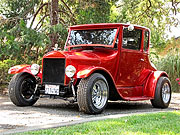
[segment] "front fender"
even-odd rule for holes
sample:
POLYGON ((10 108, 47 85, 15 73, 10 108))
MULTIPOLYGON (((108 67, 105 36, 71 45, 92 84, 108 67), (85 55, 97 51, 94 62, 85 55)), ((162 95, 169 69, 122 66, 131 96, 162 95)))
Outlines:
MULTIPOLYGON (((28 73, 34 76, 31 72, 31 65, 24 64, 22 65, 18 65, 11 67, 8 71, 9 74, 15 74, 19 73, 24 72, 28 73)), ((39 72, 37 76, 41 78, 42 80, 42 74, 40 71, 40 74, 39 72)))
POLYGON ((165 76, 168 77, 167 73, 163 71, 153 71, 149 76, 146 82, 144 90, 144 96, 145 96, 149 97, 154 98, 155 91, 156 89, 156 85, 158 80, 161 76, 165 76))
POLYGON ((16 74, 22 72, 27 72, 31 74, 30 67, 32 66, 25 64, 21 65, 18 65, 11 67, 8 71, 9 74, 16 74))
POLYGON ((104 71, 110 75, 112 77, 110 73, 108 73, 110 72, 105 69, 101 67, 90 66, 92 67, 84 68, 78 71, 77 76, 77 78, 85 78, 89 76, 94 72, 98 70, 100 70, 104 71))

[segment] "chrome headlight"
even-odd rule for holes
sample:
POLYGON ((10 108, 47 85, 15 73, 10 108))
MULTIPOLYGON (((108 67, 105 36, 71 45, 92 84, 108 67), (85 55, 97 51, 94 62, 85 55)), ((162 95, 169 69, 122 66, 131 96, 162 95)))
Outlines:
POLYGON ((31 67, 31 72, 33 75, 37 75, 38 74, 40 70, 40 66, 37 64, 32 64, 31 67))
POLYGON ((74 66, 70 65, 68 65, 65 70, 65 74, 70 78, 73 77, 76 72, 76 68, 74 66))

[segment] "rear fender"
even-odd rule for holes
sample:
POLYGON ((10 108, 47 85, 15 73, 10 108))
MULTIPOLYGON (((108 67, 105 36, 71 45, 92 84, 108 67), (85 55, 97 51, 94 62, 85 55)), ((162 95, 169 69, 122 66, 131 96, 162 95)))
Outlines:
MULTIPOLYGON (((9 74, 15 74, 23 72, 31 74, 33 76, 34 76, 31 72, 31 65, 24 64, 22 65, 18 65, 11 67, 8 71, 9 74)), ((41 72, 36 75, 36 76, 40 77, 42 80, 42 72, 41 72)))
POLYGON ((144 89, 144 96, 145 96, 149 97, 154 98, 154 96, 155 92, 158 79, 162 76, 164 76, 168 77, 167 73, 163 71, 155 71, 151 73, 147 79, 144 89))

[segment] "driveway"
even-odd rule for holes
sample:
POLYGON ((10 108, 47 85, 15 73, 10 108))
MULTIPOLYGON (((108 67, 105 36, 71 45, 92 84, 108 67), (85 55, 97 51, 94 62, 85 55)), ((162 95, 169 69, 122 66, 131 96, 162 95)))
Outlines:
POLYGON ((98 120, 109 118, 113 118, 126 116, 134 114, 143 113, 150 113, 162 111, 165 111, 180 110, 180 94, 176 93, 173 93, 172 98, 172 100, 169 108, 167 109, 157 109, 152 107, 149 101, 127 102, 121 101, 113 102, 109 102, 107 107, 103 113, 98 115, 89 115, 79 112, 77 103, 72 104, 67 101, 64 101, 60 99, 53 99, 43 98, 39 99, 37 103, 33 106, 29 107, 17 107, 9 100, 8 96, 0 96, 0 134, 7 134, 32 130, 42 129, 47 128, 56 127, 75 124, 89 121, 98 120))

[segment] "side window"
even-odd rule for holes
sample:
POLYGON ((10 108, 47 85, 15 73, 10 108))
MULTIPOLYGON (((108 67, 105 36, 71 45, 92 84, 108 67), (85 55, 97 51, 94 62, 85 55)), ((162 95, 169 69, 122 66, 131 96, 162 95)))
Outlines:
POLYGON ((149 32, 147 31, 145 31, 144 36, 144 48, 143 46, 145 52, 146 51, 148 50, 149 40, 149 32))
POLYGON ((123 31, 123 43, 122 47, 128 49, 136 50, 140 50, 141 46, 141 40, 142 34, 142 30, 138 29, 134 29, 133 31, 129 31, 128 28, 124 28, 123 31))

